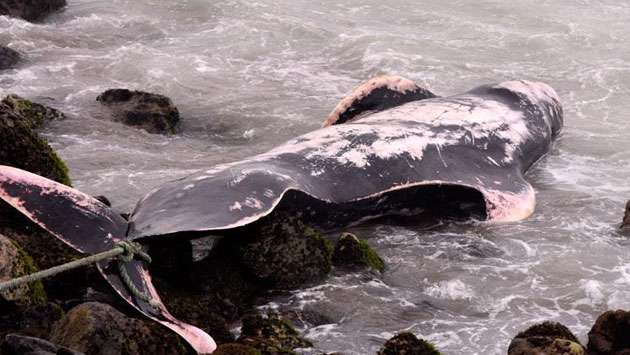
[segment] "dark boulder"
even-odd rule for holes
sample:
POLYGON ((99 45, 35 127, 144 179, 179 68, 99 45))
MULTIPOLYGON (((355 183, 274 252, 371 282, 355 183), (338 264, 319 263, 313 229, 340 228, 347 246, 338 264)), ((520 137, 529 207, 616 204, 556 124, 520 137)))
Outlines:
POLYGON ((236 343, 230 343, 224 344, 219 346, 213 354, 214 355, 262 355, 262 353, 258 350, 249 346, 244 345, 236 343))
POLYGON ((9 333, 18 333, 22 335, 30 336, 40 338, 46 338, 50 333, 54 324, 63 317, 64 312, 60 306, 50 302, 45 304, 39 304, 22 309, 3 310, 0 314, 0 338, 9 333))
POLYGON ((298 348, 308 348, 313 346, 311 342, 302 338, 298 332, 286 321, 282 319, 276 314, 269 314, 266 318, 259 314, 246 315, 242 320, 242 333, 238 340, 239 343, 246 345, 259 350, 265 355, 286 354, 292 353, 292 350, 298 348))
POLYGON ((37 21, 50 14, 61 9, 66 6, 66 0, 0 0, 0 15, 5 15, 22 18, 29 21, 37 21))
POLYGON ((377 355, 440 355, 440 352, 430 343, 422 339, 418 339, 413 333, 405 332, 397 335, 387 341, 384 345, 382 349, 378 351, 377 355))
POLYGON ((368 243, 360 239, 353 234, 349 233, 343 233, 336 244, 332 259, 333 265, 337 267, 344 268, 355 269, 370 268, 374 270, 382 272, 385 268, 385 264, 381 257, 370 247, 368 243))
POLYGON ((622 310, 604 312, 600 315, 593 326, 588 335, 589 340, 587 348, 590 355, 630 355, 630 312, 622 310))
POLYGON ((16 51, 10 48, 4 46, 0 46, 0 70, 9 69, 13 67, 19 62, 21 58, 20 54, 16 51))
POLYGON ((51 333, 50 340, 55 343, 83 352, 88 355, 141 354, 184 354, 189 352, 178 336, 152 321, 131 318, 108 305, 94 302, 79 305, 68 312, 57 324, 51 333))
POLYGON ((535 325, 516 335, 510 344, 508 350, 508 355, 525 355, 536 354, 559 355, 582 355, 586 352, 583 347, 569 329, 560 323, 550 322, 545 322, 535 325))
POLYGON ((52 119, 59 119, 64 116, 60 112, 18 97, 14 95, 9 95, 0 102, 0 165, 10 165, 48 178, 70 186, 70 180, 67 167, 44 139, 40 137, 34 129, 38 128, 45 122, 52 119))
POLYGON ((330 243, 317 232, 305 226, 295 218, 285 217, 235 230, 215 242, 207 257, 193 262, 193 252, 189 241, 177 242, 173 238, 151 244, 149 252, 160 263, 151 263, 150 268, 156 286, 167 306, 175 316, 198 326, 207 331, 219 342, 229 342, 233 340, 220 319, 230 322, 251 311, 257 297, 272 289, 284 289, 297 287, 309 282, 320 280, 330 272, 331 266, 330 260, 332 251, 330 243))
POLYGON ((42 339, 14 334, 8 334, 0 347, 1 353, 5 355, 81 355, 83 354, 54 344, 42 339))
POLYGON ((630 201, 627 201, 626 205, 625 206, 624 216, 620 228, 625 231, 630 231, 630 201))
POLYGON ((332 244, 317 231, 303 224, 299 219, 288 216, 276 222, 246 231, 240 244, 240 259, 243 266, 250 274, 261 282, 268 284, 273 288, 284 289, 290 289, 298 287, 306 283, 321 280, 331 271, 332 244))
POLYGON ((140 91, 132 91, 125 89, 111 89, 106 91, 97 97, 97 101, 108 107, 112 110, 114 119, 127 125, 141 128, 150 133, 175 133, 180 119, 178 110, 173 103, 168 97, 162 95, 140 91))

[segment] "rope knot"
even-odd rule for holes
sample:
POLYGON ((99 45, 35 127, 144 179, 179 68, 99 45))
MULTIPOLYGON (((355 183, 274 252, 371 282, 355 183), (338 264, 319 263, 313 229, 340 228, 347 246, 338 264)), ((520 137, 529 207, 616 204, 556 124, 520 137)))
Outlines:
POLYGON ((151 263, 152 261, 151 257, 147 253, 143 251, 142 246, 138 243, 130 241, 122 241, 118 243, 117 242, 117 246, 123 249, 125 252, 118 257, 124 262, 129 262, 133 261, 136 257, 139 259, 148 263, 151 263))

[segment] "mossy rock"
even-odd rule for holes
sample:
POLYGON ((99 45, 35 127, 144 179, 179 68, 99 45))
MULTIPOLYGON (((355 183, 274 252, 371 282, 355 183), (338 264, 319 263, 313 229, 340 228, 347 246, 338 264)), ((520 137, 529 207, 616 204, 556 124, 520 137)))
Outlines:
POLYGON ((121 122, 126 125, 141 128, 150 133, 163 133, 172 134, 176 133, 180 118, 178 110, 173 103, 170 98, 162 95, 140 91, 133 91, 125 89, 109 89, 98 96, 96 100, 111 109, 115 120, 121 122))
POLYGON ((50 340, 55 343, 84 353, 88 355, 105 355, 124 354, 131 355, 150 354, 154 355, 167 354, 188 354, 189 350, 178 336, 159 325, 149 320, 130 318, 108 305, 94 302, 90 302, 79 305, 72 309, 57 323, 50 336, 50 340))
POLYGON ((423 339, 418 339, 413 333, 405 332, 397 335, 387 341, 377 355, 440 355, 441 353, 437 350, 433 344, 423 339))
POLYGON ((525 355, 535 353, 542 353, 550 355, 581 355, 585 354, 585 350, 573 333, 565 326, 556 322, 544 322, 535 325, 516 335, 509 345, 508 350, 508 355, 525 355))
POLYGON ((41 137, 33 130, 51 117, 59 117, 53 110, 13 96, 9 96, 0 103, 0 165, 7 165, 16 167, 48 178, 69 186, 71 185, 67 166, 59 157, 49 145, 46 140, 41 137))
POLYGON ((63 120, 66 118, 64 114, 57 110, 31 101, 14 94, 6 96, 2 101, 2 104, 8 106, 16 116, 20 117, 22 122, 23 122, 30 128, 35 129, 39 128, 47 122, 55 120, 63 120))
POLYGON ((249 346, 244 345, 236 343, 227 343, 229 344, 220 345, 217 349, 212 355, 262 355, 262 353, 258 350, 249 346))
MULTIPOLYGON (((36 272, 37 268, 33 260, 17 243, 0 234, 0 276, 3 281, 7 281, 14 278, 27 275, 36 272)), ((8 303, 21 307, 26 307, 38 304, 43 304, 47 302, 47 297, 41 281, 31 283, 22 285, 10 290, 4 291, 0 293, 1 298, 8 303)))
POLYGON ((333 263, 336 267, 356 269, 363 268, 370 268, 377 271, 382 272, 385 270, 385 264, 383 260, 369 245, 366 241, 360 239, 353 234, 349 233, 343 233, 336 244, 332 259, 333 263))
POLYGON ((250 343, 257 342, 250 339, 260 340, 263 343, 281 349, 291 350, 297 348, 306 348, 314 346, 310 341, 303 339, 290 323, 284 320, 277 314, 271 313, 265 317, 260 314, 252 314, 245 316, 242 320, 241 336, 238 342, 247 342, 249 338, 250 343))
POLYGON ((332 244, 317 231, 305 225, 297 217, 285 216, 270 223, 249 227, 238 235, 240 247, 241 263, 246 270, 261 282, 267 283, 270 287, 280 289, 291 289, 299 287, 307 283, 323 279, 331 270, 332 244))

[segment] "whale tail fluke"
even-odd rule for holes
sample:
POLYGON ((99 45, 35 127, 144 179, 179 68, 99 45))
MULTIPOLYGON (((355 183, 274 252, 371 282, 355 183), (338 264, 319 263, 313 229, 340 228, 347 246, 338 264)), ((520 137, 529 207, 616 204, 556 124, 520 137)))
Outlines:
MULTIPOLYGON (((79 252, 87 254, 95 254, 115 248, 119 243, 127 240, 128 222, 108 206, 91 196, 64 185, 34 174, 12 167, 0 165, 0 198, 51 234, 79 252)), ((200 354, 212 353, 216 347, 212 338, 200 329, 175 319, 166 309, 152 283, 151 278, 144 262, 133 260, 124 264, 124 271, 137 290, 149 296, 151 303, 134 295, 121 277, 116 260, 107 260, 97 264, 99 270, 114 290, 130 304, 148 317, 160 323, 179 334, 200 354)))

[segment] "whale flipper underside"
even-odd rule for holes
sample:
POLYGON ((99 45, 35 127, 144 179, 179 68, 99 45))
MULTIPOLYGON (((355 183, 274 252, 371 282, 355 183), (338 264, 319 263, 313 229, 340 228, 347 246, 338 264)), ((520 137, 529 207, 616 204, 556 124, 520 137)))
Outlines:
MULTIPOLYGON (((110 208, 94 198, 77 190, 37 175, 12 167, 0 165, 0 198, 54 236, 81 253, 94 254, 112 249, 118 243, 127 239, 128 222, 110 208)), ((216 347, 212 338, 200 329, 175 319, 168 311, 156 292, 145 264, 135 260, 125 263, 124 267, 132 282, 139 291, 151 296, 153 306, 133 295, 121 280, 116 259, 97 263, 99 270, 115 291, 131 305, 145 315, 174 331, 187 341, 200 353, 211 353, 216 347)))

